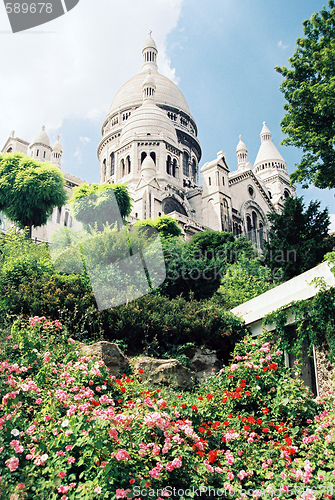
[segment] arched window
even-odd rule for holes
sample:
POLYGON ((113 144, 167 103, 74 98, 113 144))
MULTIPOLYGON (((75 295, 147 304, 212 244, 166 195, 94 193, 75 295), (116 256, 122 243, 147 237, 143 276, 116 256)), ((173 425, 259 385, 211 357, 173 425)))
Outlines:
POLYGON ((125 164, 123 158, 121 161, 121 172, 122 178, 125 174, 125 164))
POLYGON ((127 169, 127 170, 128 175, 131 171, 131 162, 129 154, 126 159, 127 169))
POLYGON ((39 150, 37 150, 36 155, 37 158, 39 155, 39 150))
POLYGON ((290 197, 290 193, 286 188, 284 191, 284 198, 286 199, 290 197))
POLYGON ((250 241, 252 238, 252 227, 251 218, 248 214, 246 218, 247 226, 247 237, 250 241))
POLYGON ((151 152, 150 155, 150 156, 154 162, 156 166, 156 153, 155 152, 151 152))
POLYGON ((147 155, 147 153, 146 152, 142 152, 141 155, 141 164, 142 164, 147 155))
POLYGON ((256 230, 257 228, 257 216, 256 212, 253 211, 252 214, 252 221, 253 229, 256 230))
POLYGON ((197 175, 196 168, 196 161, 197 160, 193 159, 192 164, 192 177, 195 182, 196 180, 196 173, 197 175))
POLYGON ((188 165, 189 157, 187 153, 185 152, 184 151, 183 158, 183 172, 184 176, 189 176, 189 169, 188 165))
POLYGON ((175 158, 173 161, 172 169, 172 173, 173 177, 176 177, 177 175, 177 161, 175 158))
POLYGON ((167 156, 166 165, 166 171, 170 176, 171 174, 171 156, 169 155, 167 156))
POLYGON ((208 181, 209 186, 211 186, 211 176, 210 178, 209 176, 208 181))
POLYGON ((106 159, 104 159, 103 162, 103 182, 105 182, 106 178, 106 159))
POLYGON ((110 156, 110 174, 111 176, 114 175, 115 171, 115 155, 113 151, 110 156))

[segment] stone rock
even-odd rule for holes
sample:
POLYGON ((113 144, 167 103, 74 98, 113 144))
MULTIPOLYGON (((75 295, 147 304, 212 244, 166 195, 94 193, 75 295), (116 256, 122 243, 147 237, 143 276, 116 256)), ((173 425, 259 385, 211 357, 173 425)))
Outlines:
POLYGON ((206 379, 215 372, 219 371, 222 367, 222 362, 218 359, 216 351, 214 350, 195 348, 190 348, 185 351, 186 356, 190 358, 193 369, 198 380, 202 381, 206 379))
POLYGON ((178 360, 172 359, 159 359, 147 357, 139 357, 134 364, 134 372, 138 373, 140 369, 144 370, 142 378, 156 384, 167 385, 178 388, 189 388, 193 386, 195 382, 194 374, 187 368, 182 365, 178 360))
POLYGON ((106 341, 100 341, 96 343, 91 345, 85 345, 81 347, 81 351, 82 355, 87 356, 92 356, 94 355, 100 357, 104 362, 108 369, 110 370, 111 374, 116 376, 128 366, 128 361, 120 349, 117 344, 106 341))

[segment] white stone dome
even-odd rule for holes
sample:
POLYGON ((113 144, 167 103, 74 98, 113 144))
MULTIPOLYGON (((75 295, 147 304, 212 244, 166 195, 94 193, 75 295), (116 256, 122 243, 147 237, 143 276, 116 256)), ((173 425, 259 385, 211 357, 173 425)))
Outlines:
POLYGON ((41 131, 36 135, 32 143, 33 144, 41 144, 50 147, 50 141, 48 136, 45 131, 45 127, 43 126, 41 131))
POLYGON ((120 145, 135 137, 138 139, 143 138, 146 140, 158 139, 163 137, 176 145, 178 144, 178 141, 176 131, 167 114, 152 101, 144 103, 132 113, 121 133, 120 140, 120 145))
POLYGON ((59 138, 59 135, 56 141, 53 146, 53 152, 62 153, 62 146, 59 140, 60 136, 59 138))
MULTIPOLYGON (((142 90, 144 81, 148 74, 142 72, 126 82, 117 93, 113 100, 108 114, 112 115, 120 110, 124 110, 140 106, 142 104, 143 94, 142 90)), ((155 97, 155 101, 158 106, 167 106, 179 109, 190 115, 190 110, 185 98, 179 88, 170 80, 157 72, 154 75, 156 86, 155 97)))
POLYGON ((239 143, 237 145, 236 149, 236 153, 240 152, 241 151, 247 151, 246 145, 245 144, 242 140, 241 134, 239 137, 239 143))
POLYGON ((261 139, 261 145, 258 152, 254 165, 254 167, 265 162, 278 162, 286 165, 285 161, 272 141, 272 134, 267 126, 265 122, 263 122, 263 127, 260 135, 261 139))
POLYGON ((149 36, 146 40, 143 47, 143 51, 148 48, 153 48, 157 50, 157 47, 155 42, 151 36, 150 34, 149 36))

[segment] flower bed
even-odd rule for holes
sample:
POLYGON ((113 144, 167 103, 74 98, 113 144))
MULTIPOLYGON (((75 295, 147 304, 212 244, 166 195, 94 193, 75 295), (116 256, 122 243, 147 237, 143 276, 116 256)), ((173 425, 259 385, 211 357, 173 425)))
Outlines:
POLYGON ((103 362, 97 358, 80 357, 78 343, 68 340, 59 322, 36 317, 29 320, 20 319, 14 324, 1 353, 0 374, 1 379, 0 448, 1 469, 0 497, 8 499, 46 499, 53 500, 135 498, 197 497, 262 498, 268 499, 293 498, 308 500, 332 497, 332 488, 335 481, 335 431, 332 393, 327 394, 316 401, 298 377, 293 378, 282 362, 282 352, 260 337, 256 340, 246 337, 235 349, 233 363, 192 392, 176 393, 164 387, 153 387, 141 381, 141 372, 135 375, 123 374, 118 378, 111 376, 103 362))

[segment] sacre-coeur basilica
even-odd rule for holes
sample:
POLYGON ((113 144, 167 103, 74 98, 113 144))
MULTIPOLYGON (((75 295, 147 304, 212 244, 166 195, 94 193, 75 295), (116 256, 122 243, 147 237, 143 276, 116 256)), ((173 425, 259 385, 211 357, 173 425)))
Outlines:
MULTIPOLYGON (((267 237, 268 226, 267 213, 282 210, 286 197, 295 196, 295 188, 291 186, 286 163, 272 141, 272 134, 264 121, 260 135, 260 147, 253 166, 248 160, 247 148, 240 136, 236 149, 237 165, 228 167, 223 150, 219 151, 213 160, 201 165, 201 146, 197 137, 197 126, 183 94, 171 80, 159 73, 157 63, 157 47, 150 34, 142 50, 143 60, 142 71, 124 84, 115 96, 102 126, 102 136, 97 148, 101 183, 127 183, 133 203, 129 223, 168 214, 177 219, 187 241, 197 232, 209 229, 233 232, 234 236, 246 235, 260 250, 262 240, 267 237)), ((31 143, 19 138, 12 132, 1 152, 19 151, 41 161, 49 161, 61 169, 62 147, 59 138, 52 147, 44 126, 31 143)), ((55 208, 46 226, 34 229, 32 237, 39 241, 48 240, 51 232, 62 226, 70 227, 77 224, 72 220, 69 206, 55 208)), ((68 191, 85 181, 63 171, 68 191)))

